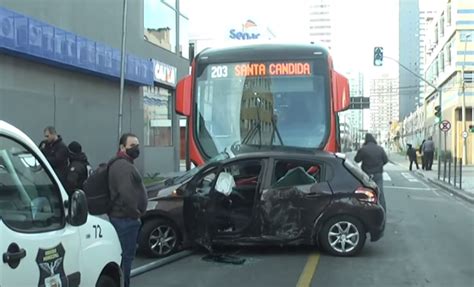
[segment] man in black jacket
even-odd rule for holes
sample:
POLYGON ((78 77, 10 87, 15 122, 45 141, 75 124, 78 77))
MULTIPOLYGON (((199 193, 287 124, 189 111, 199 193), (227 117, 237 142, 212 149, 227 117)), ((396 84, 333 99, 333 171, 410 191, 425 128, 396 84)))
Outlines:
POLYGON ((380 191, 380 202, 386 210, 386 205, 383 190, 383 166, 388 162, 388 158, 383 148, 378 145, 375 139, 371 133, 367 133, 365 137, 365 142, 361 149, 359 149, 355 157, 355 162, 362 162, 362 170, 370 176, 373 177, 372 178, 378 186, 380 191))
POLYGON ((112 208, 109 214, 110 221, 115 228, 120 239, 122 250, 122 268, 124 276, 125 287, 128 287, 130 283, 130 275, 132 263, 135 256, 138 235, 141 224, 140 219, 145 213, 147 205, 147 196, 141 176, 134 165, 134 161, 139 155, 139 142, 137 136, 127 133, 120 138, 119 149, 117 153, 118 160, 113 161, 109 167, 109 182, 110 196, 113 202, 112 208))
POLYGON ((83 151, 82 153, 82 146, 78 142, 74 141, 68 145, 69 153, 69 165, 66 179, 67 183, 67 190, 70 195, 77 189, 83 189, 83 185, 88 176, 88 165, 89 165, 87 157, 83 151))
POLYGON ((63 141, 60 135, 58 135, 55 128, 51 126, 49 126, 44 129, 44 134, 45 140, 41 142, 39 147, 52 167, 58 177, 64 186, 66 183, 66 179, 68 164, 68 149, 66 145, 63 141))
POLYGON ((410 163, 409 166, 409 170, 412 171, 412 167, 413 163, 414 162, 416 166, 417 171, 419 168, 417 161, 417 156, 416 151, 412 146, 411 144, 407 144, 408 148, 407 151, 407 155, 409 158, 410 163))

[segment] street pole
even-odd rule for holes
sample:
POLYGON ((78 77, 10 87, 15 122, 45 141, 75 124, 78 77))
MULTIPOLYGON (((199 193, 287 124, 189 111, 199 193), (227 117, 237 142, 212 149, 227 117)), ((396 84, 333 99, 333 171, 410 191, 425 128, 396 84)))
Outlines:
POLYGON ((122 35, 121 56, 121 60, 120 83, 119 105, 118 124, 118 139, 120 139, 122 133, 123 119, 123 100, 124 88, 125 66, 125 54, 126 48, 125 50, 126 42, 126 30, 127 24, 126 26, 127 18, 127 0, 123 0, 123 7, 122 30, 122 35))
MULTIPOLYGON (((464 58, 462 68, 462 121, 462 131, 465 132, 467 131, 466 126, 466 115, 465 94, 465 70, 466 58, 467 44, 472 35, 466 33, 465 40, 464 58)), ((466 165, 467 163, 467 138, 463 137, 463 141, 462 156, 463 154, 462 164, 466 165)))

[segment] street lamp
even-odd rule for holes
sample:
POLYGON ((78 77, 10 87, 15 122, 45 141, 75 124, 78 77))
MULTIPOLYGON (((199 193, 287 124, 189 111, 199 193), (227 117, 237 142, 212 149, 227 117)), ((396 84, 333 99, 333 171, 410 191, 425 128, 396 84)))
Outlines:
MULTIPOLYGON (((466 55, 467 51, 467 43, 470 42, 471 34, 466 34, 464 40, 465 41, 464 58, 462 68, 462 126, 463 132, 466 132, 466 114, 465 95, 465 83, 466 85, 465 76, 466 55)), ((463 164, 466 165, 467 163, 467 138, 463 136, 463 164)))

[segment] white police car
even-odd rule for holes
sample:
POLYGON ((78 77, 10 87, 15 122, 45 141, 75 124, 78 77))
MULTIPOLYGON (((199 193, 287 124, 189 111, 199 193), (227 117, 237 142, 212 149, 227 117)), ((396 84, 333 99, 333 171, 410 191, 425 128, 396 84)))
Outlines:
POLYGON ((0 272, 0 286, 123 286, 123 279, 120 267, 121 257, 121 249, 119 240, 115 230, 109 222, 98 217, 88 215, 86 198, 82 191, 76 191, 70 199, 48 162, 30 138, 20 131, 6 122, 0 121, 0 250, 2 257, 0 272))

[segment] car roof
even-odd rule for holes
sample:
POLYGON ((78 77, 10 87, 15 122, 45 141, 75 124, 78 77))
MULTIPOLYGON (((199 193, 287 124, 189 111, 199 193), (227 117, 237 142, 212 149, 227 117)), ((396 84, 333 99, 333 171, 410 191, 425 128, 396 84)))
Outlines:
POLYGON ((23 132, 17 128, 10 124, 4 121, 0 120, 0 134, 1 134, 17 139, 17 140, 26 144, 31 148, 36 146, 32 140, 23 132))
POLYGON ((240 150, 229 160, 236 159, 245 159, 258 158, 273 157, 284 158, 311 159, 317 159, 315 158, 332 160, 342 156, 331 152, 321 151, 322 150, 302 149, 281 147, 269 150, 258 150, 246 149, 244 148, 240 150))

